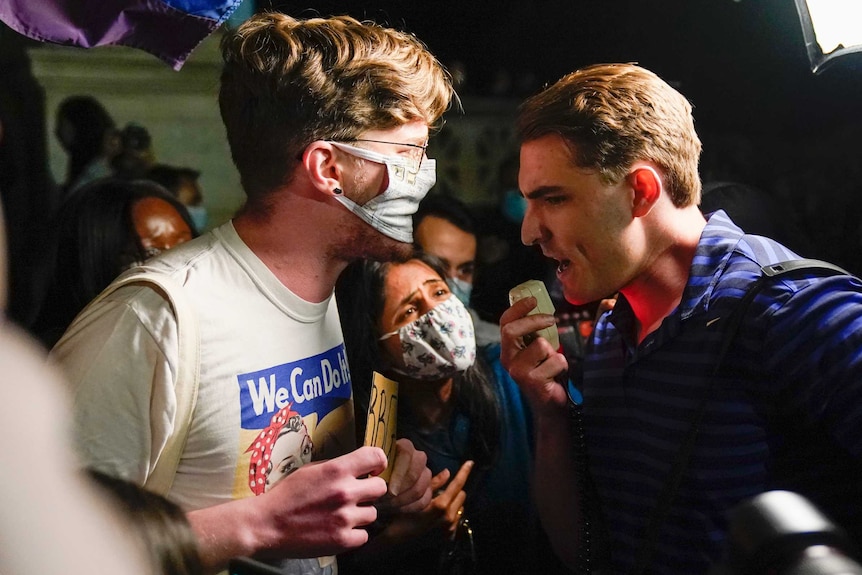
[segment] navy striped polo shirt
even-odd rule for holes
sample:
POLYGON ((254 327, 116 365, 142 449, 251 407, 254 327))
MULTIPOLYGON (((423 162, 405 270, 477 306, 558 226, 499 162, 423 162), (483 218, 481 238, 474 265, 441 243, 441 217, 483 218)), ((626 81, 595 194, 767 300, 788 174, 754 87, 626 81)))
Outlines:
POLYGON ((701 236, 680 305, 638 346, 631 308, 622 295, 614 309, 598 322, 583 365, 584 418, 591 471, 610 534, 611 574, 630 572, 652 511, 690 423, 713 377, 719 378, 712 393, 686 473, 662 527, 648 573, 704 574, 724 550, 727 510, 742 500, 771 489, 788 489, 802 494, 857 538, 862 534, 862 477, 859 464, 862 443, 862 282, 851 276, 818 277, 816 272, 793 279, 779 278, 771 281, 752 302, 719 373, 713 376, 726 320, 764 265, 799 258, 788 249, 767 238, 745 234, 721 211, 712 214, 701 236))

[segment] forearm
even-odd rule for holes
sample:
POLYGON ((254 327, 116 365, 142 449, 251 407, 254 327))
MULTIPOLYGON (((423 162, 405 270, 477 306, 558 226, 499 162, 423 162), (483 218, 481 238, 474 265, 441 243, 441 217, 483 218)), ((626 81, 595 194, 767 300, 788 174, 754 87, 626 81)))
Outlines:
POLYGON ((335 555, 367 543, 368 534, 362 527, 375 521, 378 512, 370 504, 386 494, 386 483, 378 476, 386 467, 386 456, 380 448, 363 447, 355 451, 331 460, 306 464, 264 493, 188 513, 189 520, 198 538, 202 559, 208 571, 215 572, 225 567, 230 558, 241 556, 252 556, 260 558, 305 558, 335 555))
POLYGON ((218 573, 226 568, 229 560, 234 557, 245 556, 253 556, 261 550, 267 548, 265 518, 255 509, 253 497, 238 500, 207 508, 188 512, 187 517, 197 537, 201 557, 206 573, 218 573))
POLYGON ((580 499, 583 490, 581 474, 577 468, 575 453, 576 444, 572 433, 571 422, 566 412, 562 411, 557 414, 540 416, 536 421, 536 443, 534 484, 534 494, 541 521, 556 553, 567 566, 575 568, 577 564, 577 559, 583 547, 582 534, 582 507, 580 499))

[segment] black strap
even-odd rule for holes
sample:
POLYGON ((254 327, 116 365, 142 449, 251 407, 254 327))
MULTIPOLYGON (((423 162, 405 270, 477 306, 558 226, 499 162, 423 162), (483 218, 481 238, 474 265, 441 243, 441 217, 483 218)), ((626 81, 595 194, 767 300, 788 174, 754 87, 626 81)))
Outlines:
POLYGON ((774 278, 784 277, 799 272, 821 272, 822 276, 837 275, 853 275, 843 269, 828 262, 812 259, 798 259, 761 267, 762 276, 752 284, 740 300, 727 322, 718 357, 712 372, 712 381, 700 403, 691 422, 688 432, 680 447, 673 465, 649 521, 632 571, 632 575, 641 575, 649 565, 656 546, 660 529, 669 511, 686 471, 707 406, 717 389, 717 375, 734 340, 750 303, 765 285, 774 278))

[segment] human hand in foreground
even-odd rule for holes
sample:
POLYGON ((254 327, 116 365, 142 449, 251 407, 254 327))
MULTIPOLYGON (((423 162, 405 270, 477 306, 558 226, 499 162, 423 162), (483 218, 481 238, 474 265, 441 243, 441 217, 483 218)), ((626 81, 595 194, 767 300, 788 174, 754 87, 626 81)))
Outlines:
POLYGON ((381 510, 390 513, 411 513, 423 510, 430 502, 432 498, 431 473, 427 466, 427 455, 422 451, 416 450, 410 439, 402 438, 396 441, 395 445, 394 466, 389 480, 387 493, 381 500, 378 505, 381 510))
POLYGON ((390 544, 405 542, 434 530, 438 530, 451 536, 457 528, 466 498, 466 494, 463 489, 473 468, 474 461, 465 461, 450 482, 450 471, 446 468, 431 479, 431 486, 435 495, 428 505, 418 513, 396 515, 379 537, 390 544))
POLYGON ((377 476, 386 468, 387 460, 384 451, 375 447, 361 447, 355 451, 330 460, 306 464, 281 480, 270 490, 258 496, 237 500, 210 508, 189 512, 189 516, 199 540, 203 559, 208 568, 216 570, 226 565, 228 559, 235 556, 257 556, 263 558, 302 558, 334 555, 367 543, 368 534, 364 527, 376 521, 378 511, 372 504, 387 493, 386 481, 377 476))
POLYGON ((502 314, 500 322, 501 330, 501 363, 525 394, 533 409, 538 414, 556 412, 567 403, 567 395, 564 386, 560 384, 560 379, 567 377, 568 363, 564 355, 553 348, 547 340, 539 336, 526 346, 524 342, 526 336, 556 323, 552 314, 541 314, 527 315, 536 305, 536 298, 528 297, 516 302, 502 314))

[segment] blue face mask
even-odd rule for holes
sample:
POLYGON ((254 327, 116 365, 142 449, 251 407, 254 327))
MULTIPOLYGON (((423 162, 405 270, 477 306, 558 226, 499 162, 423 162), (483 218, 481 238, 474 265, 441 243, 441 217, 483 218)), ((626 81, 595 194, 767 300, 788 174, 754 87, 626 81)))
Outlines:
POLYGON ((526 210, 527 200, 522 196, 518 190, 511 189, 505 192, 502 204, 502 212, 506 218, 515 223, 519 223, 523 222, 526 210))
POLYGON ((447 278, 446 282, 451 291, 464 305, 469 307, 472 289, 472 284, 458 278, 447 278))
POLYGON ((203 232, 208 222, 208 213, 206 209, 202 204, 198 206, 186 206, 187 211, 198 233, 203 232))

